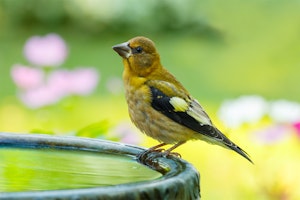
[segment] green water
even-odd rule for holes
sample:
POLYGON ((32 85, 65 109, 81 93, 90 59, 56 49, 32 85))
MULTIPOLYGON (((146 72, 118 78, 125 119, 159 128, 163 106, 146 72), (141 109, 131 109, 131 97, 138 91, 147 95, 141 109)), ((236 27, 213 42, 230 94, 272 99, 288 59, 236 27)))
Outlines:
POLYGON ((146 167, 136 162, 132 157, 82 151, 39 149, 0 148, 0 192, 34 191, 41 190, 69 189, 105 186, 157 179, 161 174, 146 167))

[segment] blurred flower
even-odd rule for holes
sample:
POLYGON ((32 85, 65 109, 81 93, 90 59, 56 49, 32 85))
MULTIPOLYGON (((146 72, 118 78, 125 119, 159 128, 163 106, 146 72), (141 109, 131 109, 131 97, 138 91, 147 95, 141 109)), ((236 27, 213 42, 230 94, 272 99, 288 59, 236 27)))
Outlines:
POLYGON ((267 102, 261 97, 256 95, 251 95, 253 96, 242 96, 237 99, 233 100, 227 100, 222 104, 218 114, 220 118, 226 125, 230 127, 235 128, 239 126, 244 123, 253 123, 258 121, 259 120, 266 114, 268 106, 267 102))
POLYGON ((119 124, 111 130, 110 129, 111 134, 109 134, 115 137, 120 138, 120 142, 130 144, 139 144, 142 142, 142 138, 140 133, 131 125, 132 124, 127 122, 123 122, 119 124))
POLYGON ((59 35, 55 34, 49 34, 44 37, 34 36, 28 39, 24 47, 24 54, 27 59, 31 64, 42 67, 52 67, 61 65, 67 57, 68 51, 67 47, 64 41, 59 35))
POLYGON ((77 68, 69 73, 69 92, 70 94, 83 95, 87 95, 93 92, 97 85, 99 80, 99 75, 97 71, 93 68, 77 68))
POLYGON ((293 127, 296 131, 297 136, 300 138, 300 121, 299 121, 295 123, 294 122, 293 127))
POLYGON ((255 138, 260 142, 264 144, 270 144, 278 142, 282 140, 295 130, 296 134, 300 137, 300 104, 286 100, 279 100, 270 102, 266 102, 262 97, 256 96, 242 96, 234 100, 227 100, 222 104, 218 114, 220 118, 226 125, 231 127, 236 128, 245 123, 259 123, 264 115, 269 116, 272 121, 271 125, 267 127, 261 127, 256 131, 254 133, 255 138))
POLYGON ((61 97, 57 95, 56 91, 49 87, 45 85, 41 85, 40 87, 36 88, 26 91, 20 93, 19 96, 23 103, 27 106, 31 108, 37 108, 49 105, 51 105, 58 102, 59 101, 61 97))
POLYGON ((70 70, 58 70, 54 71, 49 75, 48 79, 48 83, 49 87, 54 89, 57 90, 57 95, 61 96, 74 95, 87 95, 94 91, 96 87, 99 80, 99 76, 97 71, 93 68, 89 67, 91 68, 78 68, 72 71, 70 70))
POLYGON ((69 93, 70 84, 71 84, 69 80, 70 78, 70 73, 68 70, 62 69, 58 69, 53 71, 48 75, 47 82, 48 89, 50 92, 50 90, 55 94, 52 94, 56 96, 59 98, 63 98, 63 97, 68 95, 69 93))
MULTIPOLYGON (((13 80, 19 89, 19 97, 24 104, 31 108, 38 108, 56 103, 66 96, 75 95, 88 95, 94 91, 99 81, 99 73, 92 67, 87 68, 83 66, 73 70, 46 69, 42 70, 42 68, 29 67, 18 64, 12 66, 11 74, 13 80)), ((40 67, 56 67, 63 63, 68 53, 67 46, 62 38, 56 34, 49 34, 44 37, 34 36, 28 39, 24 47, 24 53, 26 58, 34 65, 40 67)))
POLYGON ((300 120, 300 104, 298 103, 285 100, 278 100, 272 102, 271 101, 269 114, 272 119, 277 122, 284 123, 288 123, 299 122, 300 120))
POLYGON ((61 99, 67 96, 74 95, 87 95, 91 93, 96 87, 98 82, 98 74, 96 70, 92 68, 79 68, 72 71, 70 70, 56 70, 49 74, 48 79, 45 83, 41 84, 36 88, 24 91, 20 93, 20 99, 28 106, 32 108, 36 108, 57 103, 61 99))
MULTIPOLYGON (((72 71, 70 70, 56 70, 50 73, 47 80, 41 80, 34 85, 36 87, 26 87, 26 90, 19 91, 19 96, 24 104, 31 108, 37 108, 56 103, 63 98, 67 96, 74 95, 87 95, 93 92, 95 89, 99 80, 99 76, 96 70, 92 68, 80 68, 72 71)), ((24 87, 20 81, 20 88, 24 87)))
POLYGON ((38 87, 40 85, 43 83, 44 76, 44 72, 42 70, 29 67, 20 64, 16 64, 12 66, 11 73, 12 78, 14 82, 17 86, 18 87, 23 90, 26 90, 38 87))
POLYGON ((117 94, 121 92, 123 88, 123 84, 122 80, 118 77, 113 77, 109 78, 106 84, 106 87, 108 91, 114 94, 117 94))
POLYGON ((290 133, 290 129, 288 126, 284 125, 273 125, 259 130, 254 133, 255 137, 258 141, 259 142, 263 144, 270 144, 275 143, 281 141, 288 136, 289 131, 290 133))

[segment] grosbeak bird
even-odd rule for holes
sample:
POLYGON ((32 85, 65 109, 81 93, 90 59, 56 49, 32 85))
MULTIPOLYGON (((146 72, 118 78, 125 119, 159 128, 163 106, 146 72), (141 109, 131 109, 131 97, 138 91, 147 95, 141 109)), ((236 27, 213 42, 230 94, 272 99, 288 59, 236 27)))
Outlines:
POLYGON ((212 144, 216 144, 234 151, 241 155, 249 161, 252 162, 247 153, 242 149, 226 137, 221 131, 216 128, 207 114, 197 100, 193 98, 178 80, 169 72, 163 67, 160 61, 160 56, 155 47, 155 44, 148 38, 139 36, 133 38, 126 42, 111 47, 123 58, 124 71, 123 72, 123 78, 125 89, 125 93, 130 117, 133 123, 143 132, 147 135, 161 142, 160 144, 151 148, 146 152, 157 151, 162 151, 161 147, 167 144, 173 144, 172 147, 164 151, 167 155, 173 150, 184 143, 189 140, 196 140, 200 139, 212 144))

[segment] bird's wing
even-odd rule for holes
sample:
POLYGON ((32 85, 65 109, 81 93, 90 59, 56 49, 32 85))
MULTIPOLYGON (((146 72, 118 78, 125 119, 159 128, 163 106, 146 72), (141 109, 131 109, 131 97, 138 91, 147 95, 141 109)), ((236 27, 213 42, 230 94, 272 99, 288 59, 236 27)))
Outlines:
POLYGON ((180 91, 181 90, 176 89, 176 86, 168 82, 161 81, 157 86, 157 83, 149 85, 151 94, 151 106, 156 110, 160 112, 174 121, 188 128, 205 136, 204 140, 211 143, 220 145, 226 147, 235 151, 244 157, 251 162, 252 162, 246 152, 231 141, 220 131, 213 125, 208 115, 207 114, 198 102, 198 101, 190 97, 186 94, 184 90, 180 91))
POLYGON ((214 130, 216 129, 213 125, 209 117, 197 100, 193 99, 187 95, 182 91, 178 90, 174 85, 168 82, 159 81, 159 83, 151 84, 149 85, 151 93, 152 98, 151 102, 151 106, 156 110, 160 112, 174 121, 189 128, 206 136, 215 140, 223 141, 225 136, 222 133, 220 136, 220 131, 214 130))

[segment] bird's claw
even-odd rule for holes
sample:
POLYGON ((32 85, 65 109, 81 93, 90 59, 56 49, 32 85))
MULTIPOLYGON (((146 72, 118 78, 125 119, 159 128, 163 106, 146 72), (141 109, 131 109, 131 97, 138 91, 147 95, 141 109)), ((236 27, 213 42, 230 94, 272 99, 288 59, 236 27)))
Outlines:
POLYGON ((142 162, 143 162, 147 159, 148 159, 147 155, 151 153, 155 153, 159 156, 162 157, 166 157, 164 158, 171 156, 172 156, 176 157, 181 158, 181 155, 180 154, 175 152, 171 152, 162 148, 158 148, 160 149, 149 149, 143 152, 137 156, 137 159, 142 162))
POLYGON ((165 151, 165 149, 160 148, 158 149, 149 149, 144 151, 136 157, 138 157, 138 160, 142 161, 145 160, 147 155, 151 153, 157 152, 158 153, 163 153, 161 152, 165 151))

